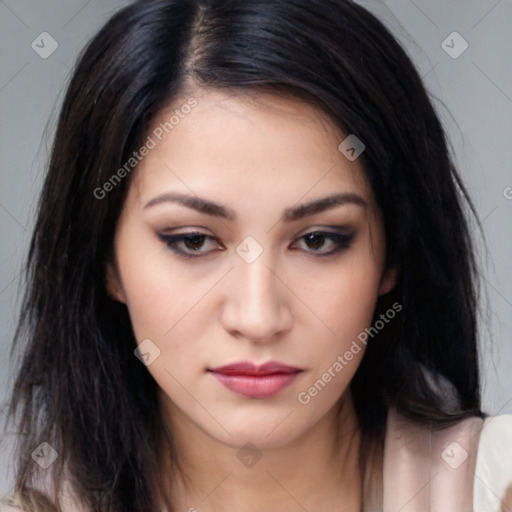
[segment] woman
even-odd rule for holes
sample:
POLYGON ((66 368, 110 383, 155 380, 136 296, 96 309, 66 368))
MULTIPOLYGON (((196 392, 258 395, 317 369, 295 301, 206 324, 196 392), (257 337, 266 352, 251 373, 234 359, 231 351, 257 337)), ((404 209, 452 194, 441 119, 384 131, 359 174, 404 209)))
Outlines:
POLYGON ((489 418, 480 409, 476 313, 476 268, 463 204, 472 205, 448 154, 445 136, 419 77, 405 53, 378 20, 356 4, 343 0, 308 1, 304 0, 153 0, 136 2, 118 12, 93 39, 78 62, 63 105, 30 251, 27 294, 16 342, 27 340, 10 410, 21 430, 15 495, 5 505, 38 510, 180 511, 261 510, 426 511, 507 510, 512 478, 512 416, 489 418))

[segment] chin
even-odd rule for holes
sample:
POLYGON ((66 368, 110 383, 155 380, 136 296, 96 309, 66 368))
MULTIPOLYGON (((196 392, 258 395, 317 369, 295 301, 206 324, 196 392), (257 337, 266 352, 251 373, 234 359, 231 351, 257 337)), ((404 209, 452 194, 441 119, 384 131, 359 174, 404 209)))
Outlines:
POLYGON ((243 415, 239 415, 231 421, 224 421, 223 425, 230 434, 221 429, 216 428, 214 433, 210 431, 210 435, 217 438, 221 442, 237 449, 249 443, 253 444, 260 449, 274 449, 284 447, 291 444, 301 437, 311 426, 297 423, 296 412, 288 406, 285 410, 274 413, 276 414, 258 412, 243 415))

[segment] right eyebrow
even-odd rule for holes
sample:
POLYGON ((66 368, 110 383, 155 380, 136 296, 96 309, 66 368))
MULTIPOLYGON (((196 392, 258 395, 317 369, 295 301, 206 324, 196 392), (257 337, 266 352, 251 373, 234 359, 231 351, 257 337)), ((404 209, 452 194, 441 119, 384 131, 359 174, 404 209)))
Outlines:
POLYGON ((146 208, 166 202, 175 202, 189 208, 194 209, 202 213, 212 216, 220 217, 229 220, 233 220, 237 217, 234 211, 222 205, 199 197, 176 193, 170 192, 156 196, 143 207, 146 208))

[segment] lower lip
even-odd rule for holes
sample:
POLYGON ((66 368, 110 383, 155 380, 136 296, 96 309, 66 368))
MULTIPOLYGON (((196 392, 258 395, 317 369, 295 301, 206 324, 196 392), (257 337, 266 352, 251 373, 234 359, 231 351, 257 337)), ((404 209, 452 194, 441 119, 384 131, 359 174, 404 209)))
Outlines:
POLYGON ((213 372, 213 376, 219 380, 222 384, 235 393, 251 398, 266 398, 274 396, 291 384, 294 379, 298 376, 298 372, 294 373, 271 374, 259 376, 239 375, 229 375, 213 372))

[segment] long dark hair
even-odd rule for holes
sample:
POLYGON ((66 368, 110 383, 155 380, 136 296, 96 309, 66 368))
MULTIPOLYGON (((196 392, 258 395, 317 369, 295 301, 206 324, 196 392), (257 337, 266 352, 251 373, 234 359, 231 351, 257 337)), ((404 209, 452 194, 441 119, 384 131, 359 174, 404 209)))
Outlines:
POLYGON ((296 97, 325 112, 345 134, 355 134, 367 147, 360 157, 385 223, 387 265, 398 267, 397 285, 378 300, 375 319, 397 301, 403 308, 398 317, 372 339, 351 386, 362 435, 361 465, 364 477, 368 457, 381 446, 389 407, 422 425, 439 429, 476 414, 481 417, 476 314, 478 293, 475 262, 465 209, 475 215, 471 200, 452 163, 444 133, 419 76, 402 48, 379 20, 351 0, 140 0, 118 11, 96 35, 79 58, 62 107, 27 263, 27 289, 14 347, 24 355, 12 395, 11 414, 19 426, 21 442, 18 451, 17 492, 28 499, 43 471, 31 460, 32 449, 47 441, 60 455, 48 471, 57 491, 64 475, 78 496, 92 511, 156 511, 160 462, 155 454, 172 452, 172 435, 164 429, 155 380, 132 354, 136 345, 126 307, 108 297, 105 286, 105 264, 111 256, 116 223, 134 170, 100 199, 96 193, 144 142, 154 116, 191 85, 250 94, 265 92, 296 97))

